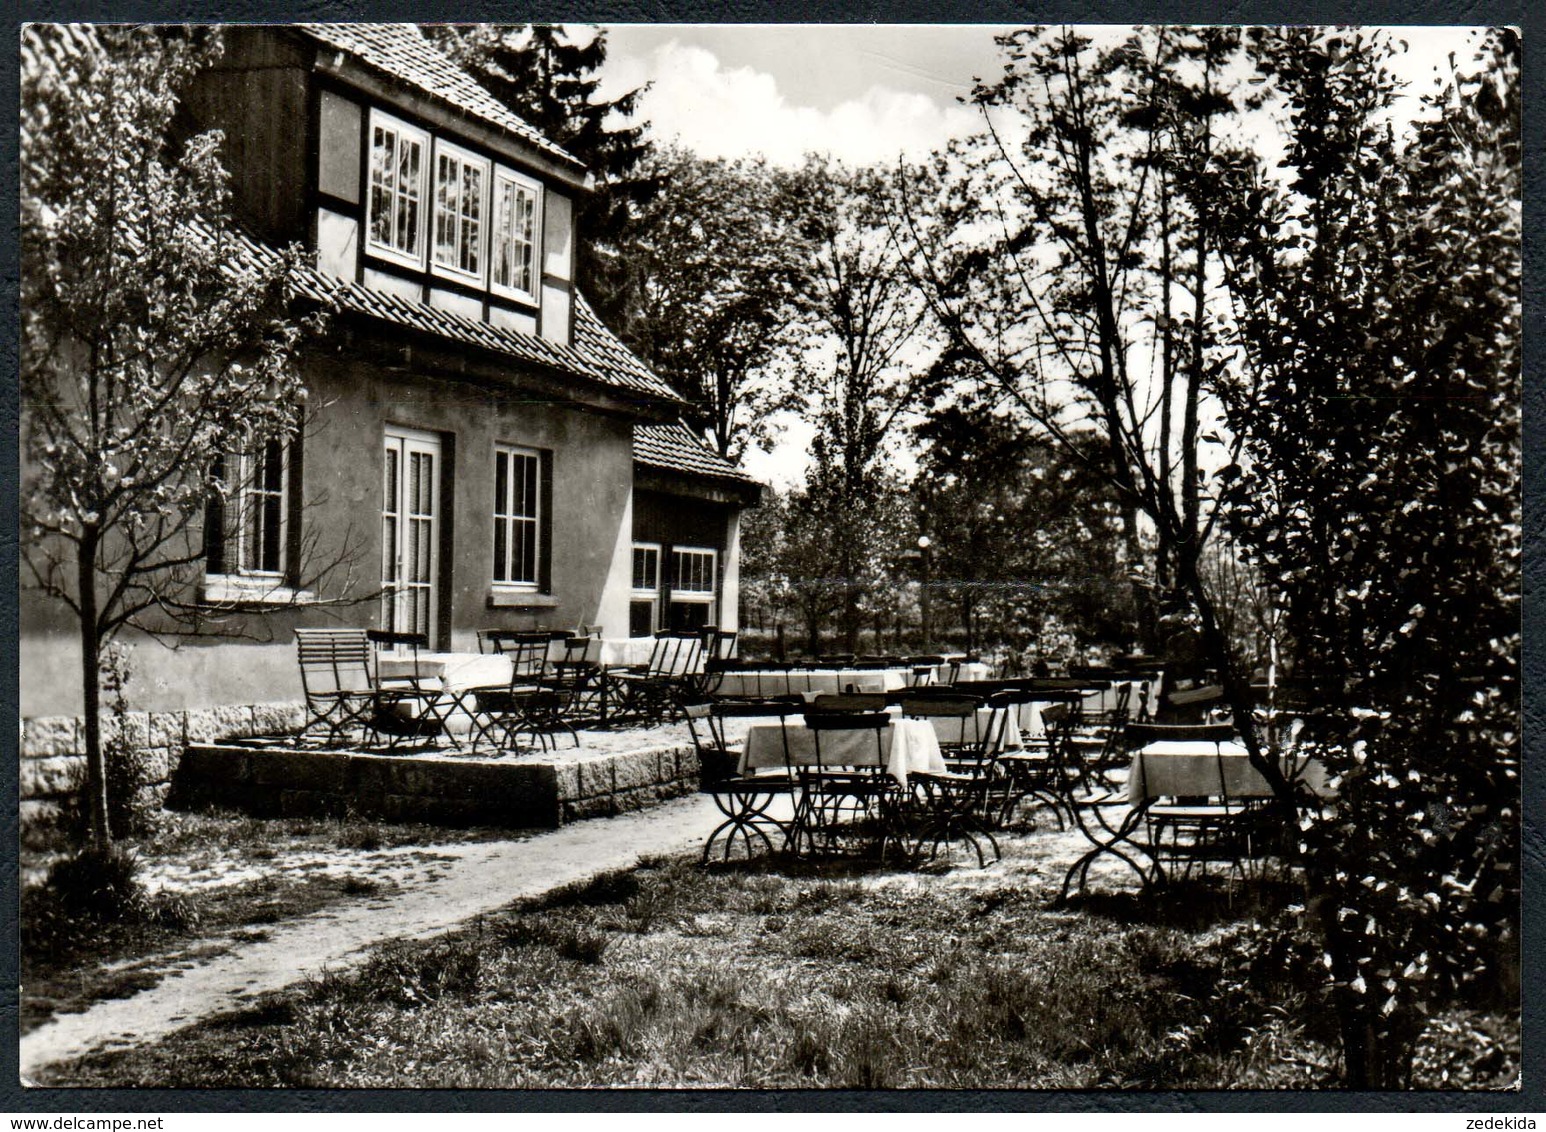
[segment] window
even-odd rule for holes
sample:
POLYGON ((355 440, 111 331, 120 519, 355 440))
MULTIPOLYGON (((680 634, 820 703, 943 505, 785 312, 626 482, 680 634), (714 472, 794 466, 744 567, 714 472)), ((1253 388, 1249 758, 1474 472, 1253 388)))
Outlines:
POLYGON ((525 449, 501 447, 495 451, 494 556, 493 580, 497 588, 537 590, 540 582, 541 542, 541 453, 525 449))
POLYGON ((672 600, 712 600, 715 587, 715 569, 716 551, 709 549, 681 548, 675 550, 673 555, 672 600))
POLYGON ((657 629, 657 614, 660 592, 660 566, 661 548, 658 544, 634 543, 632 550, 632 590, 630 604, 630 636, 648 636, 657 629))
POLYGON ((211 476, 226 486, 223 492, 212 497, 205 512, 205 600, 289 600, 298 596, 285 588, 290 579, 290 454, 284 441, 272 440, 253 453, 231 453, 217 458, 211 476))
POLYGON ((371 111, 370 187, 368 213, 369 248, 373 253, 410 266, 422 266, 424 258, 423 241, 423 211, 425 158, 428 142, 427 134, 386 115, 371 111))
POLYGON ((671 629, 696 629, 712 622, 715 598, 716 566, 717 554, 713 549, 689 548, 673 549, 669 615, 671 629))
POLYGON ((537 301, 537 247, 539 216, 540 186, 501 167, 495 172, 492 248, 492 288, 496 292, 537 301))
POLYGON ((481 283, 484 268, 483 245, 485 236, 486 190, 490 163, 442 142, 436 142, 434 266, 481 283))

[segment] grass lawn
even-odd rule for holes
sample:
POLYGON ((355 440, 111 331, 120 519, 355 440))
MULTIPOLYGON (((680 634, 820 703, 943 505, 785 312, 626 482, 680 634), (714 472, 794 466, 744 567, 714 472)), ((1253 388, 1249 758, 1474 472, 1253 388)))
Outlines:
MULTIPOLYGON (((1317 955, 1288 943, 1261 947, 1262 922, 1291 915, 1296 891, 1286 883, 1229 895, 1221 885, 1176 885, 1155 903, 1109 895, 1056 911, 1047 906, 1075 844, 1050 833, 1006 837, 1004 862, 994 867, 910 871, 772 864, 702 868, 689 859, 659 860, 521 905, 432 942, 388 944, 353 971, 325 974, 243 1012, 206 1021, 153 1045, 52 1067, 40 1083, 158 1087, 547 1087, 606 1086, 807 1088, 1289 1088, 1333 1085, 1338 1065, 1317 955)), ((1518 1077, 1518 1013, 1452 1013, 1436 1018, 1419 1056, 1417 1086, 1510 1088, 1518 1077)))
POLYGON ((407 869, 433 867, 436 844, 521 836, 506 830, 447 828, 349 819, 259 819, 227 813, 156 813, 151 831, 125 842, 139 858, 138 878, 152 894, 154 914, 131 920, 84 923, 51 913, 47 895, 37 886, 57 854, 24 847, 22 854, 21 1032, 26 1033, 57 1013, 78 1011, 101 999, 126 996, 156 983, 175 965, 192 963, 264 936, 269 926, 350 900, 379 900, 396 892, 407 869))

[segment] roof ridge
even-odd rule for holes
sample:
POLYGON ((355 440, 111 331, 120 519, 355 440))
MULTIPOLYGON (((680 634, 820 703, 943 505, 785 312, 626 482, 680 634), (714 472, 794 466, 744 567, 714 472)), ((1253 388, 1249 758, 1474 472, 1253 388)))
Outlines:
POLYGON ((300 32, 345 52, 467 114, 510 133, 543 151, 582 169, 586 164, 497 99, 476 77, 424 33, 418 24, 408 22, 342 21, 292 24, 300 32), (396 37, 397 43, 387 42, 385 37, 396 37))

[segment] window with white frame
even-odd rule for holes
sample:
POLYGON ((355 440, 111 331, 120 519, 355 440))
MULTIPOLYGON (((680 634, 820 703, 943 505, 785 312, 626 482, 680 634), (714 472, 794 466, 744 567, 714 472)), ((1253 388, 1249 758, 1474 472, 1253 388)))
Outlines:
POLYGON ((205 600, 265 600, 289 595, 290 555, 290 451, 285 441, 272 440, 252 452, 227 454, 217 457, 211 470, 212 479, 223 485, 221 491, 211 497, 205 513, 205 600))
POLYGON ((632 549, 632 584, 630 604, 630 636, 647 636, 658 628, 658 608, 660 592, 660 568, 661 548, 659 544, 645 543, 634 543, 632 549))
POLYGON ((670 598, 667 615, 670 628, 677 630, 701 628, 713 621, 716 595, 716 576, 717 554, 712 548, 676 547, 671 552, 670 598))
POLYGON ((493 581, 497 588, 536 590, 540 584, 541 548, 541 457, 538 451, 502 446, 495 450, 494 561, 493 581))
POLYGON ((672 601, 712 601, 715 593, 716 565, 717 552, 711 549, 683 547, 673 550, 672 601))
POLYGON ((435 206, 433 260, 436 268, 470 281, 481 282, 483 276, 487 210, 486 195, 490 162, 438 140, 435 149, 435 206))
POLYGON ((537 301, 537 252, 540 217, 540 185, 501 167, 495 170, 491 255, 491 289, 498 293, 537 301))
POLYGON ((371 129, 368 213, 368 250, 391 261, 422 268, 424 260, 424 185, 427 166, 428 136, 425 132, 372 109, 370 119, 371 129))

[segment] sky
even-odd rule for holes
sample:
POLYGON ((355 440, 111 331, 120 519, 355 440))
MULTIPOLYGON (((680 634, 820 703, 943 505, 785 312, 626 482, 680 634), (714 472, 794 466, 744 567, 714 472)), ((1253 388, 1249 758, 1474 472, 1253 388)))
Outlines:
MULTIPOLYGON (((1004 68, 994 36, 1010 29, 983 25, 761 25, 620 24, 607 26, 608 58, 601 74, 600 96, 608 99, 649 84, 638 110, 657 142, 675 140, 703 156, 735 158, 761 154, 776 164, 794 165, 809 151, 827 152, 851 164, 892 163, 901 155, 915 160, 978 128, 978 111, 958 101, 970 95, 976 78, 995 79, 1004 68)), ((1392 38, 1408 42, 1409 50, 1391 62, 1414 96, 1430 88, 1436 71, 1452 52, 1468 55, 1467 29, 1455 27, 1390 28, 1392 38)), ((801 480, 812 431, 803 420, 787 417, 783 442, 770 453, 749 452, 744 462, 749 473, 784 488, 801 480)))

